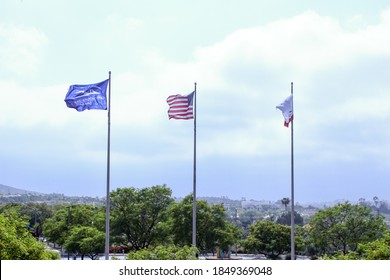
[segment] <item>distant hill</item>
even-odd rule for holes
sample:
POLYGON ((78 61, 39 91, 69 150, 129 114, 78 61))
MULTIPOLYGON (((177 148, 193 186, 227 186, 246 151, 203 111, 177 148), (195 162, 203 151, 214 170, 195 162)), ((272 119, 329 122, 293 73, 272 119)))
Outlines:
POLYGON ((73 196, 66 196, 63 194, 51 193, 53 194, 46 194, 12 187, 0 184, 0 205, 7 203, 46 203, 51 205, 58 204, 73 204, 85 204, 104 205, 104 199, 99 197, 73 196))
POLYGON ((0 195, 10 195, 27 194, 33 194, 37 195, 42 194, 38 192, 21 189, 15 188, 13 187, 0 184, 0 195))

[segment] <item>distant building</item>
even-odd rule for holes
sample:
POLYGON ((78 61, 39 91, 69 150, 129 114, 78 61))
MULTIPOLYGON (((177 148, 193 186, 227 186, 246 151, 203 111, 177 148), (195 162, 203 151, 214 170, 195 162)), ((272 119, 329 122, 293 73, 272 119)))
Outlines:
POLYGON ((259 211, 265 209, 263 208, 271 207, 272 204, 271 201, 263 200, 259 201, 253 200, 246 201, 248 200, 242 200, 241 203, 241 208, 245 210, 254 210, 259 211))

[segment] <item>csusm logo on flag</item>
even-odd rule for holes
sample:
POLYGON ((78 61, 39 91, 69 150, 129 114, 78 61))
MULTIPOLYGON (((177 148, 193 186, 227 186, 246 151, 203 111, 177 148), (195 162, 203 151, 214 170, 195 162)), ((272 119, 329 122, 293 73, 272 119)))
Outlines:
POLYGON ((67 107, 76 109, 77 111, 81 111, 93 109, 103 110, 107 110, 107 101, 106 96, 107 86, 109 81, 108 79, 97 84, 79 85, 71 85, 66 95, 65 100, 67 107))

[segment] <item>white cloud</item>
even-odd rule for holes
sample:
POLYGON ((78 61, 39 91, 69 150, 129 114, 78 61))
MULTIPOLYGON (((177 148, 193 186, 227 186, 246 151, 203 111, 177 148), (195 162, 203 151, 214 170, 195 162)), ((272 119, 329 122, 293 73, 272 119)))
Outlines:
MULTIPOLYGON (((388 116, 390 102, 385 91, 376 89, 368 95, 359 91, 359 81, 352 87, 353 91, 345 91, 344 78, 349 86, 353 81, 348 71, 361 67, 374 57, 387 57, 389 53, 387 32, 390 22, 390 12, 383 13, 381 23, 352 31, 345 30, 337 20, 309 11, 297 16, 273 22, 264 26, 238 30, 215 45, 194 49, 192 60, 182 63, 169 60, 161 55, 153 46, 141 51, 139 71, 114 73, 112 96, 112 117, 114 125, 125 135, 135 129, 148 135, 153 134, 166 144, 176 137, 188 137, 183 133, 171 129, 186 129, 189 123, 168 121, 166 114, 168 107, 165 101, 169 94, 188 93, 193 89, 193 83, 198 82, 199 107, 198 112, 199 137, 203 137, 203 154, 208 156, 226 154, 237 156, 250 155, 268 156, 280 152, 280 148, 288 144, 288 135, 283 127, 281 113, 274 108, 289 94, 290 81, 294 81, 297 89, 296 102, 297 126, 306 132, 316 126, 333 122, 338 126, 343 123, 357 121, 363 114, 365 118, 385 120, 388 116), (341 88, 327 93, 327 86, 319 83, 336 84, 341 88)), ((9 106, 1 105, 7 116, 3 122, 11 119, 21 125, 48 122, 52 124, 67 126, 79 121, 79 115, 70 113, 63 101, 68 85, 62 86, 27 88, 3 81, 0 85, 3 91, 13 93, 6 97, 9 106)), ((135 32, 143 27, 143 21, 112 15, 105 20, 112 26, 121 27, 113 38, 123 31, 135 32)), ((32 50, 42 48, 45 36, 35 30, 30 37, 19 36, 30 42, 34 42, 33 38, 40 38, 35 45, 30 43, 32 50)), ((310 138, 301 140, 314 150, 322 145, 310 145, 314 142, 322 143, 320 136, 315 129, 310 138)), ((83 113, 83 122, 93 125, 97 114, 83 113)), ((186 138, 178 143, 185 150, 188 142, 186 138)), ((99 118, 104 122, 105 114, 99 114, 99 118)), ((17 48, 11 56, 15 57, 18 53, 17 48)), ((124 158, 136 157, 131 155, 124 158)))
POLYGON ((0 24, 0 38, 3 43, 0 46, 0 58, 3 69, 9 71, 20 76, 29 75, 27 76, 33 75, 42 62, 44 49, 48 42, 48 39, 43 32, 33 27, 29 27, 12 25, 0 24))

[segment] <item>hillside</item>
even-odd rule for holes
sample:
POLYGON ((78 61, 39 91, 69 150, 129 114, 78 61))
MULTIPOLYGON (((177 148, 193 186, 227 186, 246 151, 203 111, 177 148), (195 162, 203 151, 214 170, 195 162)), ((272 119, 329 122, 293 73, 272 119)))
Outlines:
POLYGON ((41 193, 33 191, 28 190, 20 189, 5 185, 0 184, 0 195, 8 195, 29 194, 33 194, 37 195, 41 194, 41 193))
POLYGON ((85 204, 104 205, 104 199, 99 197, 75 196, 66 196, 63 194, 51 193, 53 194, 46 194, 12 187, 0 184, 0 204, 11 203, 28 203, 32 202, 36 203, 59 204, 68 203, 85 204))

